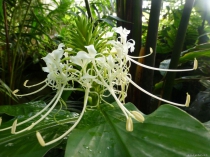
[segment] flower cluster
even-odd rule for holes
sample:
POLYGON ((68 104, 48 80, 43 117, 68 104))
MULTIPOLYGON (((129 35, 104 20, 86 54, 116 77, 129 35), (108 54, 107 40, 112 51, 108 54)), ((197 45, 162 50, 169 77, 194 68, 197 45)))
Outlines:
MULTIPOLYGON (((60 44, 56 50, 42 58, 45 62, 47 66, 43 67, 43 71, 48 73, 47 78, 43 81, 35 85, 27 86, 27 80, 23 85, 28 88, 43 84, 43 87, 38 90, 27 94, 21 95, 17 95, 18 89, 13 92, 16 96, 25 96, 33 94, 49 86, 56 91, 54 98, 39 112, 26 120, 19 123, 18 124, 16 119, 11 127, 1 129, 0 131, 11 129, 12 134, 17 134, 31 129, 41 121, 53 110, 60 99, 63 92, 72 90, 75 91, 85 91, 83 109, 74 125, 69 128, 66 132, 59 137, 51 141, 46 143, 39 132, 36 133, 39 143, 43 146, 49 145, 57 141, 62 139, 70 133, 77 125, 80 121, 88 105, 94 105, 88 102, 88 98, 90 94, 94 94, 98 97, 95 106, 98 106, 101 101, 105 102, 104 97, 106 97, 105 92, 109 92, 113 97, 127 119, 126 124, 126 131, 133 131, 133 125, 132 118, 142 123, 144 120, 144 116, 140 112, 134 111, 129 111, 124 105, 129 83, 133 84, 136 87, 143 92, 164 102, 180 106, 189 106, 190 97, 187 93, 187 99, 185 104, 179 104, 162 99, 146 91, 133 82, 129 73, 129 70, 131 62, 143 67, 155 70, 172 71, 187 71, 196 69, 197 65, 197 61, 195 60, 193 69, 177 70, 162 69, 150 67, 135 61, 134 58, 141 58, 139 57, 133 57, 128 55, 128 52, 134 52, 135 40, 127 40, 127 36, 131 32, 121 27, 113 28, 113 31, 119 34, 118 40, 112 40, 107 43, 107 48, 102 52, 97 52, 94 47, 94 45, 88 45, 84 47, 88 50, 86 51, 80 51, 75 54, 77 55, 72 55, 72 49, 68 48, 64 50, 65 44, 60 44), (37 117, 41 117, 36 121, 35 121, 28 127, 20 131, 16 131, 16 128, 20 125, 32 120, 37 117), (74 86, 75 82, 79 83, 79 87, 74 86)), ((141 56, 142 57, 146 57, 149 55, 141 56)))

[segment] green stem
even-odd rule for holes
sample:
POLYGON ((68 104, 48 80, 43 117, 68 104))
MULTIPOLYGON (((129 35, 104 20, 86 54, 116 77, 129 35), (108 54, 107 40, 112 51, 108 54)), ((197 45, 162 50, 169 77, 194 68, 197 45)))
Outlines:
MULTIPOLYGON (((22 29, 23 29, 27 14, 28 14, 29 9, 31 5, 32 0, 30 0, 29 4, 28 5, 22 21, 21 20, 21 25, 19 20, 19 25, 20 23, 19 33, 17 39, 17 41, 15 49, 13 50, 12 67, 10 81, 10 87, 13 91, 15 83, 14 79, 15 80, 16 80, 15 75, 15 71, 17 70, 16 63, 21 63, 17 61, 20 61, 18 56, 17 53, 19 45, 21 41, 22 29)), ((21 76, 20 72, 20 70, 18 74, 21 76)), ((19 8, 21 5, 23 4, 19 4, 19 8)), ((22 64, 24 64, 23 62, 22 64)))

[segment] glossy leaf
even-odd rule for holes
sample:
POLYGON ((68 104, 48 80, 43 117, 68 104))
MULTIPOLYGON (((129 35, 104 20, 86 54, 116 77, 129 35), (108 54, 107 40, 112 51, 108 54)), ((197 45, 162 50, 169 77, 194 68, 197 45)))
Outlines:
MULTIPOLYGON (((61 141, 45 147, 42 147, 38 142, 36 135, 36 131, 40 131, 46 142, 51 140, 57 137, 66 131, 75 120, 77 115, 77 114, 62 110, 58 110, 54 109, 49 116, 32 129, 19 134, 14 134, 16 135, 11 134, 11 130, 1 131, 0 134, 0 156, 14 157, 42 157, 48 151, 52 148, 58 145, 61 141)), ((38 111, 42 109, 46 105, 42 102, 35 102, 21 105, 13 106, 1 106, 0 111, 2 113, 8 114, 13 116, 17 116, 18 122, 20 122, 35 114, 38 111)), ((15 118, 11 120, 2 124, 0 128, 1 129, 11 126, 15 118)), ((33 122, 31 121, 17 127, 17 131, 18 131, 30 125, 33 122)))
POLYGON ((180 56, 179 63, 184 63, 188 61, 195 59, 193 58, 197 58, 197 59, 201 57, 210 57, 210 52, 209 54, 210 50, 208 49, 204 50, 191 52, 188 53, 181 57, 180 56))
MULTIPOLYGON (((169 157, 186 156, 189 154, 210 154, 209 144, 210 146, 210 135, 206 128, 198 121, 190 116, 185 112, 175 107, 168 105, 164 105, 159 108, 153 113, 145 117, 145 123, 134 122, 134 132, 127 132, 125 129, 125 119, 118 107, 114 103, 114 108, 103 104, 98 110, 88 111, 79 125, 70 135, 68 138, 65 157, 71 157, 75 156, 82 157, 106 157, 111 157, 115 156, 126 157, 149 156, 171 156, 169 157)), ((130 110, 138 110, 130 103, 124 105, 130 110)))

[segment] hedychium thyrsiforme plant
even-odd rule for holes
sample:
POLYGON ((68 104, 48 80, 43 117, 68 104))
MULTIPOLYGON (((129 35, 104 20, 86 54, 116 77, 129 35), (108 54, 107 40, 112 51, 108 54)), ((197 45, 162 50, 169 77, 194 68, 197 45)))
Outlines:
MULTIPOLYGON (((47 117, 50 112, 55 108, 56 104, 60 101, 62 93, 65 91, 84 91, 84 103, 83 108, 77 120, 66 132, 59 137, 49 142, 45 142, 40 132, 36 132, 37 139, 42 146, 47 146, 64 138, 76 127, 82 118, 86 109, 90 106, 93 107, 91 103, 90 95, 95 95, 96 99, 94 106, 95 107, 99 106, 101 102, 107 102, 103 99, 108 96, 107 91, 111 94, 127 119, 126 124, 126 131, 133 131, 133 119, 143 123, 144 117, 139 111, 131 111, 124 107, 126 97, 129 84, 130 83, 143 92, 151 96, 164 102, 178 106, 184 106, 188 107, 190 102, 190 95, 187 93, 186 104, 180 104, 165 100, 146 91, 133 82, 130 74, 129 73, 129 69, 132 62, 140 66, 153 70, 177 72, 182 71, 189 71, 197 69, 197 59, 194 60, 194 67, 191 69, 179 70, 165 69, 161 69, 147 66, 134 60, 141 57, 135 57, 128 55, 128 51, 133 52, 134 50, 135 41, 131 39, 127 41, 127 37, 130 31, 121 27, 113 28, 113 31, 119 34, 118 40, 111 40, 107 42, 107 48, 100 52, 97 52, 93 45, 89 45, 85 46, 87 51, 79 51, 75 55, 70 47, 64 50, 65 44, 60 44, 56 50, 42 58, 45 62, 47 66, 43 67, 43 71, 48 73, 47 78, 43 81, 37 84, 28 86, 26 80, 24 86, 29 88, 43 84, 41 88, 31 93, 19 95, 17 89, 13 93, 17 96, 27 96, 38 92, 49 86, 56 91, 56 93, 52 100, 40 111, 33 116, 24 121, 20 122, 15 121, 11 127, 1 129, 0 131, 11 129, 11 134, 18 134, 31 129, 40 122, 47 117), (41 117, 29 126, 21 130, 17 131, 17 127, 32 120, 37 117, 41 117), (80 84, 79 88, 74 86, 76 82, 80 84)), ((141 56, 142 57, 146 57, 149 55, 141 56)))

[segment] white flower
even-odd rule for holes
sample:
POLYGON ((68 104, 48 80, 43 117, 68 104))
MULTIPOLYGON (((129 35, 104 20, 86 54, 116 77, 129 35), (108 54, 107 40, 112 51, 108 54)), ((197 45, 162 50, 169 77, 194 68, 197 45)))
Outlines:
POLYGON ((62 139, 70 133, 77 125, 80 121, 85 111, 90 93, 95 93, 98 97, 98 103, 105 100, 103 98, 107 96, 102 92, 108 91, 113 97, 122 111, 126 118, 126 131, 133 131, 133 124, 132 119, 142 122, 144 121, 144 117, 141 112, 133 111, 129 111, 124 105, 129 83, 133 84, 137 88, 143 92, 155 98, 167 103, 179 106, 189 106, 190 96, 187 94, 186 104, 181 104, 175 103, 161 98, 146 91, 133 82, 129 73, 129 69, 132 62, 140 66, 154 70, 171 71, 189 71, 197 68, 197 61, 195 58, 194 67, 195 68, 182 70, 165 69, 161 69, 147 66, 136 61, 132 58, 137 58, 146 57, 150 55, 134 57, 128 55, 128 51, 133 52, 134 50, 135 41, 131 39, 127 41, 127 35, 131 32, 125 28, 120 27, 112 29, 120 35, 120 41, 116 41, 112 40, 107 42, 112 45, 108 47, 102 52, 97 52, 93 45, 84 46, 88 51, 79 51, 75 56, 71 56, 68 52, 73 50, 69 48, 64 52, 63 48, 65 44, 60 44, 57 49, 43 58, 47 66, 43 67, 43 71, 47 72, 48 74, 47 78, 43 81, 35 85, 27 86, 27 80, 24 84, 25 87, 32 87, 46 83, 43 87, 34 92, 22 95, 17 95, 18 89, 13 92, 16 96, 27 96, 38 92, 47 86, 51 87, 57 91, 53 99, 39 112, 25 121, 18 123, 16 119, 12 126, 0 130, 0 131, 10 129, 13 134, 17 134, 31 129, 41 121, 53 110, 60 99, 64 90, 77 90, 85 92, 84 101, 84 106, 82 111, 76 122, 63 134, 59 137, 49 142, 45 142, 40 133, 38 131, 36 134, 39 143, 43 146, 49 145, 62 139), (15 128, 38 117, 41 117, 29 126, 17 132, 15 128), (78 88, 74 88, 74 82, 78 83, 82 86, 78 88), (102 89, 94 91, 95 87, 102 89))
POLYGON ((114 33, 112 32, 108 32, 106 33, 101 37, 104 38, 108 38, 112 37, 114 33))
POLYGON ((122 26, 118 27, 114 27, 113 29, 116 33, 120 34, 121 43, 124 44, 126 43, 128 34, 130 33, 130 30, 125 29, 127 28, 122 28, 122 26))

